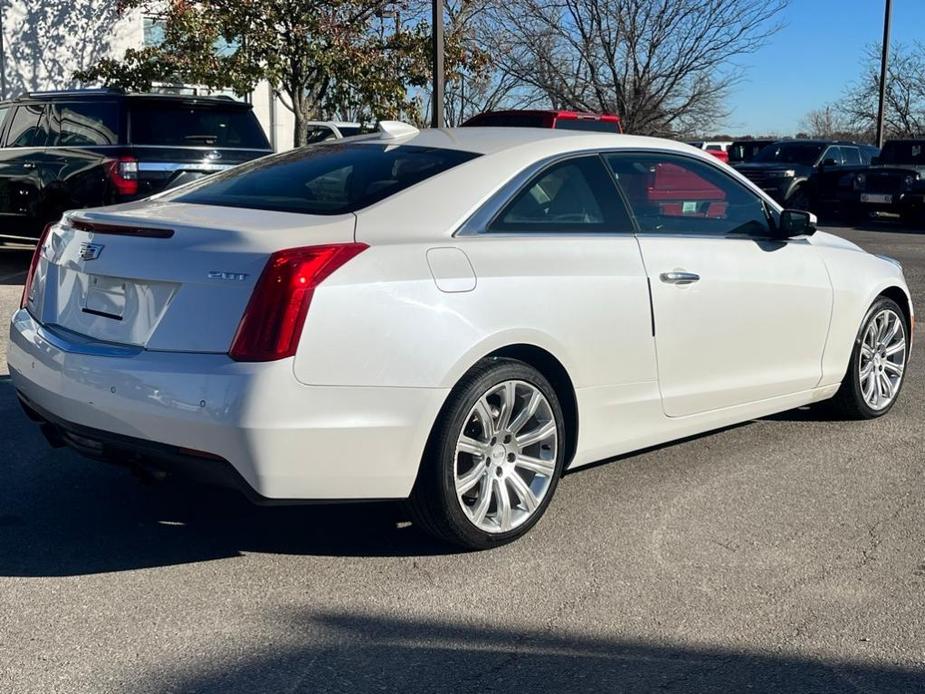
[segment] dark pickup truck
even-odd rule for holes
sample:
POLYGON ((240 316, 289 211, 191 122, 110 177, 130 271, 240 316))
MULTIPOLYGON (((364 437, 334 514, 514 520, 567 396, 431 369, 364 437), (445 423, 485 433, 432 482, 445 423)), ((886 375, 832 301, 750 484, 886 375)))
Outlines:
POLYGON ((272 152, 270 145, 250 105, 224 97, 198 97, 125 93, 119 90, 97 89, 34 93, 0 104, 0 241, 35 242, 46 224, 57 220, 65 210, 113 204, 141 198, 272 152))
POLYGON ((904 222, 912 224, 925 224, 925 139, 910 140, 890 140, 884 146, 880 155, 871 161, 871 166, 856 173, 854 177, 855 195, 853 212, 854 221, 865 221, 873 213, 884 212, 899 215, 904 222))

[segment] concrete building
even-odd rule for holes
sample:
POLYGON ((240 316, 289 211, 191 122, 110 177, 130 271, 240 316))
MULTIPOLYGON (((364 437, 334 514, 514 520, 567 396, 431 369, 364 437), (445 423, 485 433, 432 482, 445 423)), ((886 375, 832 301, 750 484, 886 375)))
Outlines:
MULTIPOLYGON (((121 58, 128 48, 140 48, 158 43, 162 34, 157 20, 137 10, 121 15, 116 10, 117 0, 0 0, 0 16, 2 20, 2 79, 4 87, 2 98, 10 98, 28 91, 69 89, 81 86, 72 77, 76 71, 90 67, 102 57, 121 58)), ((247 96, 275 149, 284 150, 293 146, 293 117, 265 82, 258 85, 253 93, 247 96)), ((210 94, 209 90, 191 85, 161 85, 158 90, 195 94, 210 94)))

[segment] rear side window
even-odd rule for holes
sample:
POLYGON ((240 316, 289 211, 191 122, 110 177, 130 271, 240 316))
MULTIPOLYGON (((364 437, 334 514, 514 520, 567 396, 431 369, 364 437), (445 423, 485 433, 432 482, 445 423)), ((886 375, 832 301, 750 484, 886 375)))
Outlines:
POLYGON ((175 199, 180 202, 323 215, 343 214, 361 209, 395 194, 404 189, 476 157, 474 153, 452 150, 411 146, 390 146, 375 144, 342 144, 338 143, 300 148, 280 155, 261 159, 209 178, 189 193, 175 199))
POLYGON ((119 122, 119 110, 117 102, 84 102, 82 103, 62 103, 55 106, 59 127, 56 144, 60 146, 98 146, 118 144, 119 122))
POLYGON ((514 198, 491 224, 488 231, 500 232, 583 233, 633 231, 632 223, 608 173, 597 155, 570 159, 554 164, 539 174, 514 198))
POLYGON ((11 110, 9 106, 0 107, 0 135, 2 135, 4 123, 8 114, 11 110))
POLYGON ((133 102, 130 107, 130 122, 131 144, 143 146, 201 146, 258 149, 269 149, 269 143, 252 111, 178 102, 162 102, 153 99, 133 102))
POLYGON ((43 105, 34 104, 30 105, 17 107, 7 137, 7 147, 43 147, 46 143, 48 134, 43 105))

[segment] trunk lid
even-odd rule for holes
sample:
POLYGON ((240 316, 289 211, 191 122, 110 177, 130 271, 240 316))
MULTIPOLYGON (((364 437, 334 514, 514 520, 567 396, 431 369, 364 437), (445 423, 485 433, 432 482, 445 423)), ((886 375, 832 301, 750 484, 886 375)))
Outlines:
POLYGON ((254 286, 270 254, 281 249, 329 243, 346 243, 354 240, 355 215, 321 216, 155 201, 147 201, 71 214, 52 228, 43 248, 27 307, 42 324, 103 342, 152 350, 227 353, 254 286))

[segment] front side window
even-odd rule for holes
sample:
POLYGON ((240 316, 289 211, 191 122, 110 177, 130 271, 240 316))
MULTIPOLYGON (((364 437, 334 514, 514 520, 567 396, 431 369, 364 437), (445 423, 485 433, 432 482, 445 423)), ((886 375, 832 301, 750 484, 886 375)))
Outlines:
POLYGON ((117 102, 86 102, 84 103, 62 103, 55 106, 59 127, 56 144, 60 146, 98 146, 118 144, 119 118, 119 111, 117 102))
POLYGON ((770 230, 764 203, 759 197, 715 167, 695 159, 670 154, 628 153, 606 155, 605 158, 628 201, 641 233, 673 233, 722 236, 734 234, 743 235, 766 236, 770 230))
POLYGON ((479 155, 464 151, 404 145, 354 144, 333 143, 300 148, 278 155, 263 158, 204 179, 203 183, 176 198, 178 202, 322 215, 342 214, 357 211, 393 195, 404 189, 474 158, 479 155))
POLYGON ((26 106, 19 106, 14 115, 7 138, 7 147, 43 147, 47 140, 47 126, 43 115, 45 106, 35 104, 26 106))
POLYGON ((536 232, 633 232, 631 221, 608 174, 598 157, 595 155, 570 159, 554 164, 536 176, 502 211, 489 227, 489 231, 536 232))
POLYGON ((822 157, 821 162, 831 166, 841 166, 843 162, 841 147, 832 146, 828 148, 822 157))

